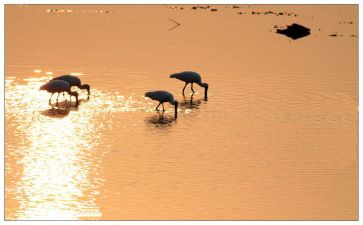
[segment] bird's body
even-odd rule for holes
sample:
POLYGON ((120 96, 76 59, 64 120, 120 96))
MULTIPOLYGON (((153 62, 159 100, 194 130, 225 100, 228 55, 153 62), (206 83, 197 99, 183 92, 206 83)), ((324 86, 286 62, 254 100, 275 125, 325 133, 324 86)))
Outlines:
POLYGON ((190 82, 191 84, 191 89, 194 94, 193 83, 197 83, 200 86, 205 88, 205 100, 207 100, 208 83, 202 83, 201 77, 197 72, 189 71, 185 71, 183 72, 177 73, 170 75, 170 78, 175 78, 185 82, 185 85, 182 92, 183 96, 186 87, 190 82))
POLYGON ((78 94, 77 92, 73 92, 71 91, 71 87, 68 82, 61 80, 51 80, 45 84, 41 86, 39 90, 45 90, 50 93, 52 93, 52 94, 49 100, 49 103, 51 103, 51 99, 53 94, 56 93, 58 93, 57 102, 57 106, 58 104, 58 100, 59 94, 63 92, 67 92, 70 96, 75 96, 76 98, 76 104, 78 107, 78 94))
POLYGON ((82 86, 80 78, 76 76, 72 75, 63 75, 52 79, 53 80, 62 80, 68 82, 68 83, 70 86, 71 87, 75 86, 81 89, 87 89, 88 93, 88 97, 90 94, 90 86, 87 84, 83 84, 82 86))
POLYGON ((177 113, 178 101, 174 100, 174 98, 172 94, 166 91, 154 91, 150 92, 146 92, 145 94, 145 97, 148 97, 152 99, 153 100, 159 101, 159 105, 156 108, 157 111, 159 109, 157 108, 161 105, 160 104, 163 106, 163 110, 164 110, 164 106, 163 104, 164 102, 168 102, 173 105, 175 106, 175 118, 177 117, 177 113))

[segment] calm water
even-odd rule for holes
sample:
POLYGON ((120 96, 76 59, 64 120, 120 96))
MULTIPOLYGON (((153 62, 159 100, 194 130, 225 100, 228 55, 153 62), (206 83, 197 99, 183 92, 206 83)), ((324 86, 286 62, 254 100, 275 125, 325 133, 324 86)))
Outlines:
POLYGON ((192 6, 172 7, 165 5, 140 6, 96 5, 6 5, 5 10, 5 130, 5 217, 10 220, 23 219, 86 219, 107 220, 197 219, 212 220, 217 219, 248 220, 278 219, 349 220, 358 218, 358 39, 358 6, 341 5, 331 6, 239 6, 212 6, 219 11, 199 8, 193 11, 192 6), (87 91, 79 91, 81 102, 78 108, 68 106, 61 95, 59 109, 48 106, 49 93, 39 91, 40 85, 54 77, 70 73, 79 75, 83 83, 91 84, 91 97, 87 101, 87 91), (196 85, 197 92, 193 97, 188 86, 185 99, 181 94, 184 83, 168 78, 170 74, 186 70, 196 70, 209 85, 209 100, 203 101, 204 90, 196 85), (181 104, 178 119, 173 120, 173 107, 167 103, 164 117, 154 110, 158 103, 144 97, 144 92, 159 89, 169 90, 181 104), (294 41, 274 32, 274 26, 282 26, 296 22, 312 29, 310 36, 294 41), (287 12, 279 17, 274 14, 252 14, 252 12, 287 12), (168 17, 182 24, 169 31, 175 24, 168 17), (286 13, 296 13, 296 17, 286 13))

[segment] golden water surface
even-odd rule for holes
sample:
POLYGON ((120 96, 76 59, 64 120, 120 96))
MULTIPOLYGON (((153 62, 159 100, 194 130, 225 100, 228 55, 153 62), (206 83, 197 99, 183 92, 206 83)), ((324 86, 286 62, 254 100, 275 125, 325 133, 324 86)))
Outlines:
POLYGON ((192 5, 6 5, 5 13, 5 219, 10 220, 200 220, 283 220, 290 219, 329 220, 358 220, 358 5, 242 5, 234 7, 222 5, 192 9, 192 5), (51 106, 47 104, 50 94, 39 90, 40 86, 50 79, 63 74, 75 74, 91 86, 91 96, 87 101, 87 92, 75 88, 80 94, 80 105, 69 107, 69 95, 59 97, 60 105, 56 107, 54 94, 51 106), (197 93, 192 96, 188 85, 185 98, 181 93, 184 82, 169 78, 170 74, 186 70, 196 70, 209 85, 209 101, 203 99, 204 89, 194 84, 197 93), (158 89, 170 91, 180 103, 178 119, 173 119, 173 106, 165 104, 167 110, 164 115, 154 111, 157 103, 144 97, 145 92, 158 89), (311 29, 311 35, 297 40, 275 33, 275 29, 294 23, 298 23, 311 29))

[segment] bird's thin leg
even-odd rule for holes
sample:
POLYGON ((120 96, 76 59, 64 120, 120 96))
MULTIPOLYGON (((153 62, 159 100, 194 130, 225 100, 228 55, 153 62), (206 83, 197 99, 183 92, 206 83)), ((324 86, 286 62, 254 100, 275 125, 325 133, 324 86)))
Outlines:
POLYGON ((188 83, 186 83, 183 89, 182 93, 184 96, 184 91, 188 83))
POLYGON ((165 111, 163 103, 162 102, 163 109, 163 113, 165 111))
POLYGON ((161 101, 157 107, 156 106, 156 111, 160 111, 158 109, 159 105, 160 107, 161 101))
POLYGON ((193 89, 193 83, 191 83, 191 89, 194 94, 195 91, 193 89))
POLYGON ((58 100, 60 93, 58 93, 56 104, 58 107, 58 100))
POLYGON ((51 106, 51 99, 54 93, 52 93, 51 97, 50 95, 49 103, 51 106))
POLYGON ((67 101, 65 96, 65 92, 63 92, 63 96, 65 100, 66 101, 67 101))

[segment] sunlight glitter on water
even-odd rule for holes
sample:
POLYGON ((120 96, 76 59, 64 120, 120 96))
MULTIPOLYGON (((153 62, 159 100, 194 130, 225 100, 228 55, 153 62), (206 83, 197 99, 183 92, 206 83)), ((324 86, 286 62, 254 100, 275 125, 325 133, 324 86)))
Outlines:
MULTIPOLYGON (((13 128, 26 134, 26 143, 22 148, 8 147, 8 151, 15 151, 9 154, 21 158, 16 166, 22 170, 22 176, 17 186, 8 190, 16 195, 20 205, 15 219, 68 219, 97 218, 103 215, 90 196, 96 195, 97 191, 87 195, 84 201, 84 193, 94 189, 102 183, 102 177, 92 177, 91 175, 99 163, 91 162, 100 160, 91 158, 92 151, 95 147, 100 136, 96 125, 93 121, 96 115, 102 112, 126 112, 142 110, 146 108, 131 96, 127 97, 119 95, 114 96, 95 89, 92 92, 91 100, 87 102, 81 99, 81 104, 79 108, 69 108, 68 102, 63 102, 63 96, 60 97, 59 108, 49 109, 48 100, 50 93, 38 91, 40 86, 50 78, 46 77, 24 79, 26 85, 12 85, 13 79, 6 80, 6 114, 14 118, 13 128)), ((52 105, 55 106, 55 100, 53 96, 52 105)))

